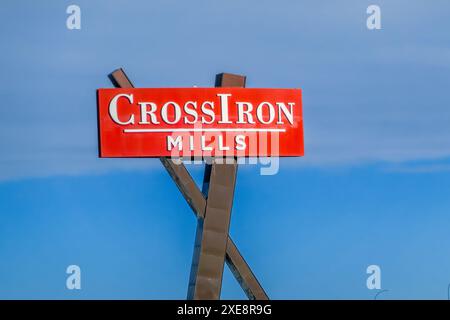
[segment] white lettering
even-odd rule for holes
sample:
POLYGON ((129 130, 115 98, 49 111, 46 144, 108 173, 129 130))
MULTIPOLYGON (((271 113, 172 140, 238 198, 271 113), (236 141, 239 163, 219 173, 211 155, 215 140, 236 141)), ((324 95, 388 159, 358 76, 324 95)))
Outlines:
POLYGON ((277 101, 278 111, 278 116, 279 118, 277 124, 284 124, 284 122, 282 120, 281 113, 285 114, 284 115, 290 123, 291 124, 293 124, 294 120, 293 115, 293 105, 294 107, 295 103, 288 103, 289 107, 289 111, 285 103, 278 103, 277 101))
POLYGON ((179 151, 181 151, 183 146, 182 143, 182 138, 181 136, 177 136, 175 140, 173 136, 167 136, 167 143, 168 151, 170 151, 175 147, 177 146, 179 151))
POLYGON ((244 151, 246 148, 245 136, 241 135, 237 135, 235 138, 236 145, 236 149, 242 151, 244 151))
POLYGON ((141 102, 137 104, 139 104, 141 111, 141 120, 138 124, 150 124, 150 123, 154 124, 158 124, 160 123, 157 119, 156 115, 154 114, 155 110, 156 112, 157 106, 155 103, 149 102, 141 102), (151 122, 149 122, 148 117, 149 115, 151 119, 151 122), (148 106, 150 106, 150 110, 149 111, 148 106))
POLYGON ((170 101, 166 103, 165 103, 162 108, 161 111, 161 116, 162 120, 168 124, 175 124, 180 120, 181 116, 181 110, 180 106, 177 103, 170 101), (174 120, 170 121, 168 115, 168 108, 169 106, 173 106, 174 110, 174 120))
POLYGON ((257 117, 260 122, 264 124, 268 124, 272 123, 275 117, 275 111, 273 105, 268 102, 263 102, 259 104, 257 108, 257 117), (266 106, 268 107, 269 115, 269 120, 267 121, 264 120, 263 113, 263 107, 266 106))
POLYGON ((202 123, 205 124, 211 124, 214 122, 215 118, 215 114, 213 110, 211 109, 214 109, 214 103, 210 101, 205 101, 201 106, 201 110, 202 112, 210 117, 210 119, 208 122, 203 115, 202 117, 202 123), (209 110, 207 107, 208 105, 210 108, 209 110))
POLYGON ((191 101, 189 101, 185 103, 184 107, 184 111, 189 115, 193 117, 193 120, 189 120, 186 116, 185 118, 184 121, 186 124, 195 124, 198 120, 198 115, 196 110, 197 108, 197 102, 191 101), (192 109, 191 109, 187 106, 192 106, 192 109))
POLYGON ((253 106, 251 103, 247 102, 237 102, 238 114, 238 121, 235 123, 243 124, 247 123, 252 124, 254 124, 253 115, 252 117, 251 111, 253 110, 253 106), (247 118, 247 122, 244 121, 244 116, 245 114, 247 118), (247 109, 245 111, 244 109, 245 105, 247 109))
POLYGON ((123 122, 119 120, 117 109, 118 98, 124 97, 127 98, 130 103, 133 103, 133 96, 131 93, 130 95, 126 94, 117 94, 111 101, 109 105, 109 113, 112 120, 118 124, 123 125, 134 124, 134 115, 131 115, 128 121, 123 122))
POLYGON ((228 114, 229 113, 228 108, 228 97, 232 95, 230 94, 216 94, 220 97, 221 105, 221 120, 217 122, 220 123, 231 123, 233 122, 229 121, 228 114))

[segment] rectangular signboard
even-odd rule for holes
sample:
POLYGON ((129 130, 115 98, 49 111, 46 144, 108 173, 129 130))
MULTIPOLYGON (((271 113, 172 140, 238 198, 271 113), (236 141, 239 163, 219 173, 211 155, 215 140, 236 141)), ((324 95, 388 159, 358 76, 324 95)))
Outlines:
POLYGON ((302 156, 304 152, 302 106, 301 89, 211 88, 131 88, 129 89, 98 89, 98 114, 100 157, 142 157, 179 156, 187 157, 232 156, 238 157, 271 156, 302 156))

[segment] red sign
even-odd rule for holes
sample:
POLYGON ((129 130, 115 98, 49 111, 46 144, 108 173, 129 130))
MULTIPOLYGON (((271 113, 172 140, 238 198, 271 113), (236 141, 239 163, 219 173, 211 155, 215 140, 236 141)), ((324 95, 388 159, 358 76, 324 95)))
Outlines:
POLYGON ((100 144, 100 157, 134 157, 187 156, 203 157, 212 156, 302 156, 304 152, 301 89, 210 88, 132 88, 130 89, 98 89, 98 108, 100 144))

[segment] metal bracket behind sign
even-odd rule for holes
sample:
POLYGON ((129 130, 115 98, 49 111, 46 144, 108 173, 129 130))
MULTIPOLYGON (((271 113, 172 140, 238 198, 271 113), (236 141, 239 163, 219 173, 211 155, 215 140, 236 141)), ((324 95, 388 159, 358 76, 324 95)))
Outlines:
MULTIPOLYGON (((199 224, 203 223, 207 206, 207 198, 209 191, 211 175, 213 166, 207 164, 205 168, 205 173, 203 189, 203 193, 199 189, 193 180, 183 163, 176 164, 169 158, 161 156, 160 160, 178 187, 183 196, 191 208, 198 218, 199 224)), ((230 269, 249 299, 265 300, 269 299, 267 295, 250 268, 226 231, 226 251, 225 260, 230 269)), ((229 74, 220 74, 216 76, 216 86, 245 86, 245 77, 229 74)), ((116 87, 127 88, 132 88, 133 86, 131 82, 122 69, 118 69, 108 76, 116 87)), ((218 299, 220 294, 221 278, 223 267, 222 261, 222 271, 220 271, 220 284, 216 281, 215 291, 219 290, 219 295, 215 294, 213 298, 218 299)), ((201 281, 197 284, 203 283, 202 285, 209 286, 209 281, 201 281)), ((191 269, 191 281, 193 272, 198 275, 196 268, 191 269)), ((233 169, 229 169, 235 172, 237 168, 237 163, 233 169)), ((210 205, 210 211, 213 210, 213 201, 210 205)), ((198 299, 205 299, 210 298, 197 296, 198 299)), ((200 293, 209 291, 197 290, 200 293)), ((231 197, 230 210, 231 212, 232 195, 231 197)), ((200 238, 197 244, 201 243, 200 238)), ((218 184, 220 189, 220 180, 218 184)), ((233 192, 234 190, 234 181, 233 183, 233 192)), ((227 231, 229 226, 226 226, 227 231)), ((230 184, 228 180, 226 183, 230 184)), ((209 216, 215 216, 214 214, 209 216)))

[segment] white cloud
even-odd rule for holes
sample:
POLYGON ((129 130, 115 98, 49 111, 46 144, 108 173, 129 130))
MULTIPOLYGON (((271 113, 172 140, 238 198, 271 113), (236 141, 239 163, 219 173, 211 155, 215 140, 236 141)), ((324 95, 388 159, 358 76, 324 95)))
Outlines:
POLYGON ((304 115, 306 154, 297 164, 317 167, 358 165, 375 162, 399 163, 422 159, 438 159, 450 157, 450 99, 447 94, 449 81, 450 48, 444 45, 450 21, 441 15, 450 5, 441 1, 435 6, 412 4, 406 1, 381 2, 383 29, 379 33, 365 29, 365 2, 351 1, 346 5, 311 2, 284 1, 276 6, 271 2, 256 2, 243 5, 239 2, 217 3, 194 1, 189 6, 142 2, 140 6, 112 7, 104 3, 82 2, 83 29, 78 32, 67 31, 62 18, 55 14, 56 6, 37 15, 30 10, 20 24, 14 19, 18 8, 9 7, 10 19, 3 22, 12 27, 0 29, 0 36, 11 40, 3 53, 4 66, 0 78, 0 156, 0 180, 60 174, 88 174, 118 170, 146 169, 156 163, 147 159, 98 159, 95 89, 111 86, 106 76, 115 68, 123 65, 137 86, 212 86, 214 73, 224 71, 242 73, 248 75, 248 85, 255 87, 302 87, 304 96, 304 115), (250 16, 244 8, 255 6, 250 16))

